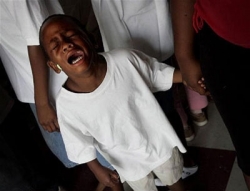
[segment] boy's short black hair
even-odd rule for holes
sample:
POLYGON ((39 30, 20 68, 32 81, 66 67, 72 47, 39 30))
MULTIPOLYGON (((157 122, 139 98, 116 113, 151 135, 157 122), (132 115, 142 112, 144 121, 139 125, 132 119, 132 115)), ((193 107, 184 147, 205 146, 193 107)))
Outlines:
POLYGON ((88 32, 83 24, 76 18, 72 16, 64 14, 55 14, 48 16, 43 22, 41 26, 40 25, 39 36, 39 41, 40 45, 45 53, 47 57, 47 53, 45 51, 44 47, 43 47, 41 30, 44 25, 49 19, 56 18, 60 18, 64 19, 62 18, 68 19, 72 21, 77 25, 80 29, 81 30, 87 35, 92 43, 95 44, 95 40, 93 36, 94 35, 92 35, 88 32))

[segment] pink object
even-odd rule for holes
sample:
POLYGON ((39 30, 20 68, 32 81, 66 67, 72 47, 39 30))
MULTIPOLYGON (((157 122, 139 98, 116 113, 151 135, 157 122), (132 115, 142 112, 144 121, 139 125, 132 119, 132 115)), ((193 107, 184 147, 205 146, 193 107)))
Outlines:
POLYGON ((198 93, 186 87, 185 87, 187 98, 190 110, 199 110, 204 108, 208 105, 208 101, 207 96, 203 95, 201 95, 198 93))

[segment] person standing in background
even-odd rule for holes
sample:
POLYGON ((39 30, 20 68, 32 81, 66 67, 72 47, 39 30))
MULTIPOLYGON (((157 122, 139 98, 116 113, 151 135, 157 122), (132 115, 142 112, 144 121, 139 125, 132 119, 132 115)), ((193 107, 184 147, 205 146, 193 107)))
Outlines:
MULTIPOLYGON (((30 1, 26 0, 11 1, 7 0, 0 0, 0 19, 1 23, 0 28, 0 55, 2 62, 18 100, 21 102, 29 104, 32 110, 43 137, 47 145, 52 152, 66 168, 65 170, 71 179, 77 179, 77 172, 83 170, 87 170, 85 165, 79 165, 73 162, 68 159, 64 144, 60 133, 56 115, 54 99, 57 93, 66 79, 66 75, 62 72, 60 75, 56 75, 46 67, 46 59, 43 51, 39 45, 39 29, 45 18, 52 14, 58 13, 63 14, 63 9, 57 0, 34 0, 30 1), (72 178, 73 174, 76 177, 72 178)), ((69 189, 75 190, 73 182, 69 189)), ((82 177, 83 182, 85 177, 82 177)))
POLYGON ((236 151, 238 164, 243 173, 248 190, 250 190, 250 155, 248 143, 249 137, 249 129, 248 122, 250 103, 249 95, 245 91, 249 84, 250 42, 250 0, 240 0, 236 1, 228 0, 172 0, 171 5, 175 44, 175 53, 184 79, 187 83, 188 87, 196 91, 201 94, 206 94, 207 92, 196 84, 196 80, 203 76, 207 87, 220 114, 229 132, 236 151), (199 54, 199 61, 195 58, 193 50, 195 33, 196 32, 198 36, 199 54))
POLYGON ((72 167, 76 165, 67 159, 60 133, 58 132, 58 127, 55 110, 52 97, 55 97, 60 88, 60 85, 65 81, 66 77, 63 73, 57 76, 52 73, 49 74, 49 70, 41 68, 46 62, 44 54, 39 45, 39 39, 38 34, 39 28, 43 20, 52 13, 63 13, 62 9, 57 1, 30 1, 23 0, 19 1, 11 1, 1 0, 1 12, 1 35, 0 54, 4 67, 19 101, 30 104, 32 110, 39 122, 39 126, 43 136, 47 144, 51 150, 64 165, 68 167, 72 167), (54 84, 54 88, 49 90, 49 83, 46 81, 44 76, 49 76, 51 84, 54 84), (32 67, 34 74, 34 82, 33 82, 32 67), (34 83, 38 85, 36 85, 34 90, 34 83))

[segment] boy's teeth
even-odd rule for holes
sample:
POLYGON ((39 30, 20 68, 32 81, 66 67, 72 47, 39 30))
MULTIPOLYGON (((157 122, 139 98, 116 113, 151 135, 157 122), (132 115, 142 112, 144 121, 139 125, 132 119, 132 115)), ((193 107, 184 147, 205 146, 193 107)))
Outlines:
POLYGON ((83 58, 81 57, 83 56, 79 56, 77 59, 72 62, 72 64, 74 64, 83 58))

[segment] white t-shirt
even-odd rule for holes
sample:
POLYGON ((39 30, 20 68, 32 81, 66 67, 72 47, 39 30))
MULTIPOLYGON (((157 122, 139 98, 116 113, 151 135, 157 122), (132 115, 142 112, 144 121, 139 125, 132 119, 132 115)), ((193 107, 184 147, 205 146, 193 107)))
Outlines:
POLYGON ((57 99, 57 109, 60 128, 66 148, 69 159, 77 163, 85 163, 93 160, 97 157, 95 147, 118 172, 122 180, 134 181, 145 177, 149 172, 169 159, 172 153, 172 149, 177 146, 181 152, 187 152, 175 132, 159 105, 152 92, 168 90, 172 85, 172 81, 174 68, 165 64, 159 62, 155 59, 147 56, 143 53, 135 50, 131 51, 124 49, 118 49, 101 54, 105 57, 107 64, 107 72, 103 81, 97 89, 89 93, 74 93, 62 88, 57 99))
MULTIPOLYGON (((35 45, 39 45, 39 38, 38 33, 41 25, 45 18, 52 14, 59 13, 64 13, 58 1, 56 0, 0 0, 0 56, 8 76, 18 99, 23 102, 34 103, 34 92, 32 72, 28 56, 27 46, 35 45)), ((53 98, 57 94, 62 84, 66 80, 66 75, 63 73, 58 75, 54 71, 50 70, 50 92, 53 98)))
POLYGON ((139 50, 161 61, 163 61, 167 59, 174 54, 173 35, 169 5, 167 0, 91 0, 93 8, 100 30, 105 51, 111 50, 117 48, 131 48, 139 50))

